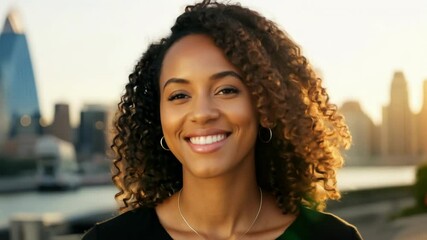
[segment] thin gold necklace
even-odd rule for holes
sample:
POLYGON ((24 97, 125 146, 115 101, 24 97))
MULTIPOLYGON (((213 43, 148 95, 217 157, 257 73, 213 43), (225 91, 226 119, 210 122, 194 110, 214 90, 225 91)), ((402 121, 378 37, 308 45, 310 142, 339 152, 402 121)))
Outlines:
MULTIPOLYGON (((242 239, 251 229, 254 225, 258 218, 262 208, 263 200, 263 193, 261 188, 259 188, 260 194, 260 200, 258 210, 256 215, 254 219, 249 227, 238 239, 242 239)), ((182 219, 191 230, 202 239, 204 239, 204 237, 195 230, 188 222, 184 216, 181 209, 180 203, 182 188, 179 192, 178 197, 178 207, 179 213, 182 219)))

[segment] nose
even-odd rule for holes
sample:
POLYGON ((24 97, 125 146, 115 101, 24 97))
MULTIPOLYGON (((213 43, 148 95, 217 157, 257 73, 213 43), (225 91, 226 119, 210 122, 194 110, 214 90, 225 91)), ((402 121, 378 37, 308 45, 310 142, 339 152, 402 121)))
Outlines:
POLYGON ((220 112, 213 99, 212 99, 208 96, 200 96, 193 100, 192 110, 190 118, 192 122, 200 124, 204 124, 211 121, 216 119, 220 116, 220 112))

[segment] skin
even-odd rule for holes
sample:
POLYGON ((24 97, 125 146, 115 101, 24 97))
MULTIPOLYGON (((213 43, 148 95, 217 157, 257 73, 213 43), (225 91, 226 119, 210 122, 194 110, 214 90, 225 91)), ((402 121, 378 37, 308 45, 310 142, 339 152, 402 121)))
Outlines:
MULTIPOLYGON (((183 214, 190 224, 194 228, 207 239, 238 239, 248 228, 256 215, 261 197, 256 182, 254 149, 258 131, 259 120, 248 90, 241 80, 240 71, 230 63, 221 51, 208 36, 198 34, 184 37, 171 46, 164 58, 159 82, 160 90, 160 110, 163 133, 168 146, 183 166, 183 188, 181 198, 181 207, 183 214)), ((264 192, 262 211, 256 223, 244 239, 273 239, 281 235, 296 217, 292 215, 283 215, 270 194, 264 192)), ((155 208, 161 223, 174 239, 200 239, 197 235, 186 225, 179 214, 177 206, 177 193, 155 208)))

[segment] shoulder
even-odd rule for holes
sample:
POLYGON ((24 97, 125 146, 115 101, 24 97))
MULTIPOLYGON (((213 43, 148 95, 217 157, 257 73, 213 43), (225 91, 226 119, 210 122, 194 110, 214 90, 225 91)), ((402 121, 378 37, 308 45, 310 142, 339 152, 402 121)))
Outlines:
POLYGON ((128 211, 110 219, 96 224, 87 232, 83 236, 82 240, 99 240, 120 239, 151 239, 160 235, 164 234, 163 229, 158 220, 155 210, 152 208, 144 208, 140 208, 128 211), (144 235, 144 238, 140 237, 144 235))
POLYGON ((312 239, 313 236, 317 239, 340 240, 340 239, 353 240, 358 240, 362 239, 355 226, 352 225, 335 215, 330 213, 320 212, 303 207, 300 208, 300 213, 295 222, 291 225, 289 229, 292 234, 301 236, 304 235, 304 237, 296 239, 312 239), (308 228, 311 231, 307 231, 308 228))

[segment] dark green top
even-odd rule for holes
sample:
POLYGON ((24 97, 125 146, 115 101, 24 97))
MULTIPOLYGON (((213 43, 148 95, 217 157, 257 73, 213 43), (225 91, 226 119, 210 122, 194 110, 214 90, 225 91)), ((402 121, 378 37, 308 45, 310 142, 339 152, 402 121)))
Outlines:
MULTIPOLYGON (((172 239, 160 223, 154 208, 141 208, 143 207, 127 212, 101 223, 98 223, 83 236, 82 240, 114 240, 118 239, 129 240, 170 240, 172 239)), ((323 239, 332 240, 360 240, 362 239, 355 227, 349 224, 343 220, 332 214, 319 212, 302 207, 299 214, 296 219, 286 230, 281 236, 276 239, 281 240, 309 240, 314 239, 319 240, 323 239)))

